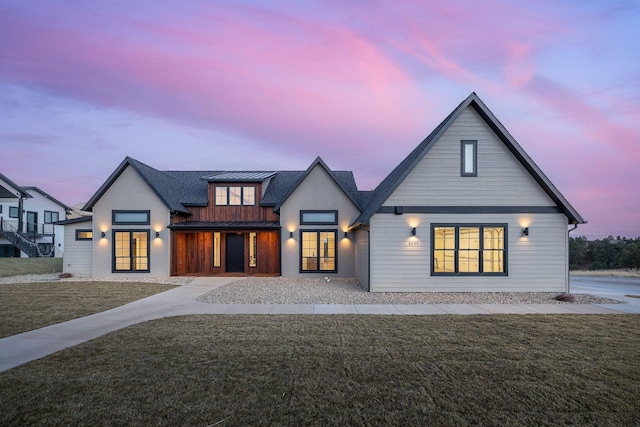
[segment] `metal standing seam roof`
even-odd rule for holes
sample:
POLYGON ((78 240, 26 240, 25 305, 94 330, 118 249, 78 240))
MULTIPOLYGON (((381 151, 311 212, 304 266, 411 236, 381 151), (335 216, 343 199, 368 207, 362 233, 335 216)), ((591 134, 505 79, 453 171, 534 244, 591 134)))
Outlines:
POLYGON ((231 171, 229 172, 222 172, 215 175, 203 176, 203 179, 209 181, 219 181, 217 182, 226 181, 232 182, 235 181, 245 181, 250 182, 263 181, 272 177, 277 173, 274 171, 231 171))

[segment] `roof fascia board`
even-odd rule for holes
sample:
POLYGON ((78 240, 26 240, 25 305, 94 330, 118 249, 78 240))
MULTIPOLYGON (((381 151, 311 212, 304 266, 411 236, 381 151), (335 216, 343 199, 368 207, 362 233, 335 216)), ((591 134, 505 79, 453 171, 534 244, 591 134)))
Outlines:
POLYGON ((296 190, 307 177, 316 166, 321 166, 325 171, 328 175, 338 187, 349 199, 353 203, 355 207, 361 210, 361 207, 353 197, 334 176, 329 168, 319 155, 307 169, 303 175, 297 180, 295 184, 287 194, 283 197, 281 201, 274 206, 273 211, 277 213, 281 207, 286 201, 296 190))

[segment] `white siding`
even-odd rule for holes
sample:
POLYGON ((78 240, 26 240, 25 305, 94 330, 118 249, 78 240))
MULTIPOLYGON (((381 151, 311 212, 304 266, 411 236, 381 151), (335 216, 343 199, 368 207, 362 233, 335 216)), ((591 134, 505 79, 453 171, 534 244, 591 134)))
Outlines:
POLYGON ((355 252, 354 233, 349 233, 348 238, 344 238, 344 233, 361 212, 357 208, 328 174, 322 166, 318 165, 309 172, 305 179, 289 197, 280 209, 280 221, 282 228, 281 239, 281 260, 282 266, 281 273, 283 277, 337 277, 350 278, 355 277, 355 252), (337 254, 337 273, 300 273, 300 258, 299 233, 300 229, 321 230, 319 229, 337 230, 336 242, 337 254), (300 225, 300 210, 338 210, 338 225, 300 225), (294 233, 294 238, 289 238, 290 232, 294 233))
POLYGON ((401 215, 375 214, 371 221, 371 292, 424 292, 428 291, 449 292, 497 291, 522 292, 566 292, 567 278, 567 218, 562 214, 528 214, 438 215, 408 214, 401 215), (431 276, 431 237, 430 229, 432 223, 460 223, 491 224, 506 223, 508 227, 507 255, 508 276, 431 276), (526 226, 530 228, 530 234, 526 238, 521 236, 521 229, 526 226), (417 227, 417 236, 412 238, 409 231, 413 227, 417 227), (417 241, 418 246, 409 246, 410 240, 417 241))
POLYGON ((554 206, 554 203, 472 107, 468 107, 460 115, 388 199, 383 206, 407 205, 417 206, 554 206), (461 177, 461 140, 477 140, 477 177, 461 177))
MULTIPOLYGON (((64 253, 63 268, 63 273, 69 273, 76 277, 92 277, 93 273, 93 241, 75 240, 76 236, 76 230, 81 229, 92 229, 92 221, 90 221, 71 224, 64 225, 64 237, 66 244, 66 249, 64 253)), ((94 239, 97 237, 94 234, 94 239)))

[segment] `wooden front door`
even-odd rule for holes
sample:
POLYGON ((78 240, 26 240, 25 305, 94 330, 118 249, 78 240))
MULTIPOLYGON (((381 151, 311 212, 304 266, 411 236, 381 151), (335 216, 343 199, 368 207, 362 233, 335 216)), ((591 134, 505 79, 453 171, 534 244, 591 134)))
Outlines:
POLYGON ((230 234, 226 234, 226 272, 244 272, 244 234, 228 233, 230 234))

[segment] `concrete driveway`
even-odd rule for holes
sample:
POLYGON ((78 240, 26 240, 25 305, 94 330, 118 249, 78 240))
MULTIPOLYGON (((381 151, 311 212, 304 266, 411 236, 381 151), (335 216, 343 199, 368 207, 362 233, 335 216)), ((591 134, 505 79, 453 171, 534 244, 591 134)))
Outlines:
POLYGON ((640 278, 579 276, 571 276, 570 285, 570 292, 576 294, 591 294, 613 299, 625 301, 627 304, 617 306, 616 309, 622 311, 630 313, 640 313, 640 278), (632 295, 638 296, 636 298, 627 296, 632 295))

